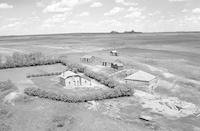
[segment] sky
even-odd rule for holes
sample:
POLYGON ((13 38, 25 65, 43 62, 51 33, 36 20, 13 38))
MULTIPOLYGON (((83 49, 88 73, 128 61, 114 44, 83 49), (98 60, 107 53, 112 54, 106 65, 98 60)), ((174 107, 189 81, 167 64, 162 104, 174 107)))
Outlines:
POLYGON ((121 31, 133 30, 141 32, 162 32, 185 31, 200 31, 200 0, 0 0, 0 35, 17 35, 40 34, 68 33, 95 32, 109 32, 113 30, 123 32, 121 31))

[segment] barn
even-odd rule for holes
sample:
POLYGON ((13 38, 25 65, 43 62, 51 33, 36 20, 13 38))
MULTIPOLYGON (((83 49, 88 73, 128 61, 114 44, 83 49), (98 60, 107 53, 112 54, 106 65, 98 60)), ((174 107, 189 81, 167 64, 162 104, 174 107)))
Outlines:
POLYGON ((105 61, 103 61, 102 64, 102 66, 109 67, 111 67, 111 62, 105 61))
POLYGON ((111 52, 110 50, 110 55, 113 56, 118 56, 119 55, 117 51, 116 50, 112 50, 111 52))
POLYGON ((146 91, 150 93, 153 93, 155 89, 156 87, 157 89, 158 83, 158 78, 155 76, 146 72, 142 71, 139 71, 135 72, 135 73, 131 75, 126 77, 125 80, 126 84, 133 84, 135 88, 141 90, 146 91))
POLYGON ((123 69, 123 64, 118 62, 112 62, 111 64, 111 68, 119 70, 123 69))
POLYGON ((95 57, 90 55, 86 55, 82 57, 81 56, 80 61, 86 63, 90 63, 94 61, 95 57))
POLYGON ((92 86, 91 80, 85 76, 77 74, 71 71, 66 71, 64 72, 59 76, 60 84, 67 87, 81 87, 86 86, 84 87, 91 86, 92 86))

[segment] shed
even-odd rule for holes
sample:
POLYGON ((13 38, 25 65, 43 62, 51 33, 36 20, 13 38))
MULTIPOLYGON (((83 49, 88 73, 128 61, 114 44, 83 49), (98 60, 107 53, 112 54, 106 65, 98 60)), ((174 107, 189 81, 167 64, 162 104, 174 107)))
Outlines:
POLYGON ((111 52, 110 50, 110 55, 113 56, 118 56, 119 55, 117 51, 116 50, 112 50, 111 52))
POLYGON ((82 62, 89 63, 94 61, 95 57, 90 55, 86 55, 80 58, 81 63, 82 62))
POLYGON ((103 61, 102 64, 102 66, 111 67, 111 62, 105 61, 103 61))
POLYGON ((134 87, 148 92, 152 93, 157 86, 158 82, 158 78, 155 76, 146 72, 139 70, 141 71, 138 71, 131 75, 126 77, 125 80, 127 84, 134 84, 134 87))
POLYGON ((115 62, 111 63, 111 68, 116 69, 118 70, 123 69, 123 64, 118 62, 115 62))

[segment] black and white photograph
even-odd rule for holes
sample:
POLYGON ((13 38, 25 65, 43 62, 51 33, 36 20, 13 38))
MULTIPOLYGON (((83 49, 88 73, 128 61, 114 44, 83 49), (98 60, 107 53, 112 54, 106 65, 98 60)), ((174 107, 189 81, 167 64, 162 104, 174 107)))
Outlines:
POLYGON ((200 0, 0 0, 0 131, 200 131, 200 0))

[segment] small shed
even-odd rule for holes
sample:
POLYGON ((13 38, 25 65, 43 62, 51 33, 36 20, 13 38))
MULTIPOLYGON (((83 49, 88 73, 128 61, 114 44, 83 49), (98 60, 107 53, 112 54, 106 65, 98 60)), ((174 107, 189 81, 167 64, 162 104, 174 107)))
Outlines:
POLYGON ((111 68, 116 69, 118 70, 123 69, 123 64, 118 62, 115 62, 111 63, 111 68))
POLYGON ((102 64, 102 66, 111 67, 111 62, 105 61, 103 61, 102 64))
POLYGON ((146 72, 142 71, 139 71, 135 72, 135 73, 131 75, 126 77, 125 80, 126 83, 129 84, 133 84, 135 88, 137 88, 141 90, 147 91, 148 92, 153 93, 153 92, 158 85, 158 78, 155 76, 146 72))
POLYGON ((60 84, 67 87, 75 87, 88 86, 92 86, 91 80, 85 76, 77 74, 71 71, 66 71, 64 72, 59 76, 60 84))
POLYGON ((95 57, 90 55, 86 55, 82 57, 81 56, 80 61, 86 63, 90 63, 94 61, 95 57))
POLYGON ((118 56, 119 55, 117 51, 116 50, 112 50, 111 52, 110 50, 110 55, 113 56, 118 56))

